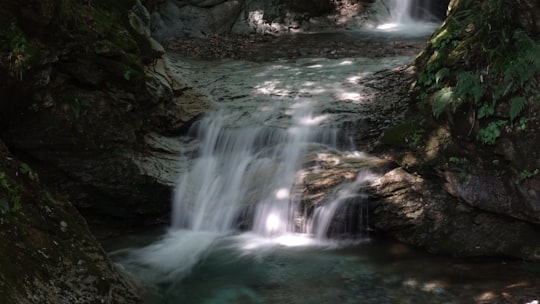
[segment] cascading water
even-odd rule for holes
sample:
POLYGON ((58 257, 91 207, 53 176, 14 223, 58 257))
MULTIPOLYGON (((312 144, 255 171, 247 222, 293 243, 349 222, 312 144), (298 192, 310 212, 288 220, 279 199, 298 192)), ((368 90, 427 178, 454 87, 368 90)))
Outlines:
MULTIPOLYGON (((379 0, 374 3, 374 8, 376 12, 377 23, 375 29, 386 32, 396 32, 410 36, 424 35, 432 33, 435 28, 440 24, 439 16, 431 12, 430 3, 437 1, 400 0, 379 0)), ((445 1, 438 1, 440 6, 445 1)))
POLYGON ((195 160, 191 170, 180 177, 174 197, 172 222, 175 229, 182 229, 224 232, 234 229, 240 224, 248 222, 252 230, 263 235, 273 235, 296 231, 294 217, 299 207, 291 192, 303 156, 309 144, 315 142, 335 145, 336 130, 317 127, 313 114, 312 102, 301 98, 296 98, 286 114, 291 117, 291 125, 287 129, 265 126, 261 124, 244 126, 227 126, 226 122, 231 119, 231 114, 224 110, 214 112, 201 121, 197 128, 201 146, 199 157, 195 160))
MULTIPOLYGON (((336 194, 333 200, 327 204, 318 207, 314 210, 313 215, 308 224, 309 230, 319 239, 324 239, 327 233, 333 217, 337 210, 343 206, 350 199, 358 199, 358 191, 363 185, 376 178, 373 174, 368 171, 363 171, 358 173, 355 181, 344 185, 336 194)), ((361 227, 364 223, 360 223, 361 227)))
MULTIPOLYGON (((122 265, 148 282, 174 282, 182 280, 203 259, 225 243, 241 256, 271 246, 329 246, 333 243, 325 239, 334 213, 347 204, 348 200, 355 196, 361 185, 368 182, 370 175, 359 174, 355 182, 353 175, 333 197, 329 192, 326 203, 310 212, 301 204, 302 192, 301 187, 305 162, 314 162, 307 156, 326 151, 332 155, 339 155, 338 142, 350 144, 350 139, 344 137, 336 121, 346 122, 358 120, 358 113, 354 112, 365 99, 359 92, 357 80, 380 69, 402 65, 409 57, 376 59, 364 58, 333 60, 309 59, 271 64, 260 64, 228 62, 217 64, 210 69, 206 66, 194 67, 189 63, 168 58, 183 73, 192 71, 198 87, 219 99, 215 111, 209 113, 193 127, 191 141, 198 146, 198 152, 187 171, 180 175, 174 194, 171 228, 161 240, 144 248, 115 252, 122 256, 122 265), (215 79, 226 79, 225 85, 215 79)), ((341 153, 358 163, 366 158, 360 153, 341 153)))

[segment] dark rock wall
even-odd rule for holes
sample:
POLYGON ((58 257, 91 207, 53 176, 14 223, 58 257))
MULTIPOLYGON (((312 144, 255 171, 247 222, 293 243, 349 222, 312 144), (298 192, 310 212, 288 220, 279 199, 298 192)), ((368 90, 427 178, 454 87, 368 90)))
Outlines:
MULTIPOLYGON (((404 171, 389 173, 381 180, 384 186, 377 186, 375 193, 375 225, 400 239, 435 251, 459 255, 507 255, 536 261, 540 259, 540 246, 539 231, 540 217, 538 144, 540 140, 540 126, 538 122, 538 106, 533 102, 528 103, 518 117, 511 118, 508 109, 512 106, 509 98, 499 98, 491 116, 483 117, 479 108, 484 102, 495 102, 492 94, 480 96, 478 101, 468 98, 459 99, 437 117, 434 113, 436 97, 423 80, 431 72, 435 74, 467 71, 468 75, 479 78, 482 85, 489 83, 489 76, 496 75, 494 66, 505 63, 511 53, 486 51, 484 41, 498 41, 498 35, 528 35, 534 33, 534 11, 505 1, 482 2, 464 1, 451 1, 450 17, 432 37, 423 53, 416 60, 417 76, 414 96, 406 123, 387 130, 381 141, 393 150, 392 156, 404 171), (485 141, 480 131, 493 121, 498 121, 505 127, 495 128, 493 141, 485 141), (525 26, 519 21, 500 23, 509 15, 531 15, 525 26), (476 20, 482 20, 482 24, 502 25, 497 28, 493 27, 489 36, 484 35, 483 27, 477 26, 476 20), (490 69, 489 75, 481 75, 487 65, 490 69), (453 24, 450 18, 464 18, 453 24)), ((535 71, 530 61, 520 74, 531 71, 525 85, 514 93, 532 102, 538 98, 538 82, 540 70, 535 71)), ((491 84, 495 91, 498 86, 510 87, 513 83, 501 75, 491 84)), ((459 83, 444 75, 439 88, 455 88, 459 83)), ((504 45, 493 43, 486 47, 493 50, 507 49, 504 45)), ((535 49, 534 41, 523 38, 531 49, 535 49)))
POLYGON ((138 294, 135 284, 117 270, 108 259, 104 251, 90 232, 85 221, 69 201, 49 190, 40 183, 40 176, 33 168, 16 160, 0 140, 0 252, 0 303, 41 303, 46 304, 97 303, 139 303, 138 294))
POLYGON ((99 1, 89 5, 74 1, 65 1, 64 6, 52 1, 40 3, 29 1, 15 5, 5 5, 2 22, 8 24, 7 31, 0 33, 3 40, 2 59, 8 61, 0 76, 7 78, 0 86, 0 109, 0 135, 8 145, 37 167, 45 171, 44 180, 68 195, 78 207, 91 213, 124 218, 156 217, 168 213, 170 201, 170 188, 174 172, 165 179, 157 179, 147 165, 167 167, 161 160, 174 161, 176 150, 169 153, 160 147, 160 154, 144 140, 149 133, 164 134, 176 133, 194 118, 209 108, 208 100, 171 76, 161 45, 150 37, 148 11, 137 1, 124 1, 113 4, 99 1), (22 59, 13 62, 17 54, 22 59))

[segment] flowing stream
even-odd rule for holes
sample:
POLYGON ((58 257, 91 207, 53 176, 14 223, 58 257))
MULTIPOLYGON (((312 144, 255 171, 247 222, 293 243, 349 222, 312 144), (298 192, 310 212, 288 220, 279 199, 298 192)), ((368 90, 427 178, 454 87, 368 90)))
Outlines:
MULTIPOLYGON (((334 214, 353 199, 361 204, 361 188, 378 177, 367 170, 358 170, 355 177, 344 183, 326 198, 325 204, 307 211, 302 203, 302 192, 299 187, 309 155, 324 153, 346 155, 350 159, 361 160, 367 156, 356 150, 348 127, 356 123, 370 101, 371 88, 361 85, 361 80, 380 70, 404 66, 412 57, 324 59, 317 58, 261 63, 242 61, 192 61, 170 55, 166 58, 182 79, 191 79, 191 85, 214 99, 215 109, 195 124, 185 140, 196 147, 197 152, 179 179, 174 192, 171 227, 143 241, 140 235, 131 244, 115 243, 108 247, 116 264, 133 275, 144 288, 145 304, 172 303, 427 303, 463 303, 482 295, 488 288, 503 288, 488 277, 494 274, 482 268, 482 264, 433 257, 402 245, 370 239, 367 231, 350 238, 327 238, 334 214)), ((413 23, 405 13, 408 1, 397 1, 384 6, 391 11, 393 28, 409 28, 413 23)), ((379 30, 389 31, 392 27, 380 25, 379 30)), ((421 30, 434 29, 432 23, 421 30)))

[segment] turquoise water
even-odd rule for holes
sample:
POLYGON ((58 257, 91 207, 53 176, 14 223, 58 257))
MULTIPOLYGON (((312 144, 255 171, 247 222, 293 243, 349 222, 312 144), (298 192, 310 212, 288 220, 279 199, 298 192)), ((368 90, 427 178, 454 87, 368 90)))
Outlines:
MULTIPOLYGON (((226 235, 205 235, 197 234, 187 238, 188 232, 161 237, 152 244, 145 247, 115 250, 110 254, 117 265, 132 274, 142 286, 145 304, 177 303, 194 304, 289 303, 293 304, 338 303, 499 303, 505 293, 524 292, 536 285, 538 273, 525 270, 529 265, 523 262, 491 259, 457 259, 432 255, 399 243, 380 240, 332 241, 320 242, 306 236, 292 235, 273 239, 260 237, 252 234, 226 235)), ((535 300, 532 294, 528 297, 524 303, 535 300)))

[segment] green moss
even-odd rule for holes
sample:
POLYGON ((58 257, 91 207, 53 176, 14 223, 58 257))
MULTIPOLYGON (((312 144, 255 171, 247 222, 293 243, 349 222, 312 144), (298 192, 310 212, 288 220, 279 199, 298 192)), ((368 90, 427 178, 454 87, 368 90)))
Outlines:
POLYGON ((508 104, 501 107, 508 109, 506 114, 511 121, 525 114, 525 109, 533 103, 528 103, 529 97, 537 95, 538 89, 537 78, 540 74, 540 40, 522 29, 515 22, 511 13, 517 8, 513 2, 504 0, 497 0, 489 2, 471 1, 456 1, 447 20, 441 28, 430 40, 428 46, 416 62, 419 71, 414 93, 418 101, 423 102, 427 101, 432 105, 433 113, 436 117, 446 111, 454 112, 462 105, 470 106, 476 113, 475 117, 482 125, 482 120, 493 117, 501 104, 508 104))
POLYGON ((393 127, 387 129, 383 134, 381 141, 383 144, 396 147, 410 147, 412 143, 416 146, 421 141, 423 134, 426 134, 427 130, 425 130, 425 127, 421 121, 417 120, 411 122, 406 122, 393 127))
POLYGON ((20 188, 4 171, 0 171, 0 210, 9 212, 14 211, 18 211, 21 207, 21 197, 20 188))
POLYGON ((7 66, 10 76, 21 80, 28 69, 29 70, 31 66, 39 62, 39 56, 40 54, 39 49, 35 43, 31 41, 19 27, 13 22, 11 22, 8 27, 0 31, 0 42, 2 42, 2 52, 7 52, 7 66))

